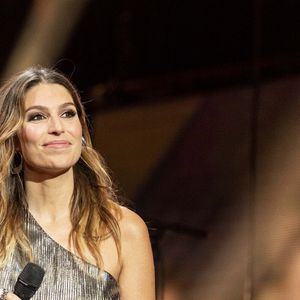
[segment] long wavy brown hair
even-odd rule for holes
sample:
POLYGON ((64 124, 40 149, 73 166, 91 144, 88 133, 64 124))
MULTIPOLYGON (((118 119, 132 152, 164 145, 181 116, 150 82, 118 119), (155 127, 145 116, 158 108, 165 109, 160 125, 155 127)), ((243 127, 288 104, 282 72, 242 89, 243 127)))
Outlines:
POLYGON ((55 70, 38 66, 29 68, 8 80, 0 89, 0 266, 4 266, 16 246, 20 249, 26 260, 34 260, 31 248, 24 227, 28 212, 26 198, 26 192, 23 185, 24 180, 22 172, 16 175, 12 171, 17 163, 16 146, 17 133, 22 126, 24 118, 24 98, 27 91, 32 87, 41 83, 53 83, 62 85, 67 89, 73 98, 82 127, 85 144, 82 148, 81 157, 74 167, 74 190, 70 207, 70 213, 72 228, 69 237, 69 244, 73 246, 76 252, 84 259, 91 255, 95 260, 98 267, 102 268, 102 260, 100 250, 100 242, 111 235, 114 239, 120 254, 120 232, 118 224, 118 220, 120 213, 118 202, 114 191, 113 185, 102 158, 98 152, 93 149, 85 112, 79 93, 67 77, 55 70))

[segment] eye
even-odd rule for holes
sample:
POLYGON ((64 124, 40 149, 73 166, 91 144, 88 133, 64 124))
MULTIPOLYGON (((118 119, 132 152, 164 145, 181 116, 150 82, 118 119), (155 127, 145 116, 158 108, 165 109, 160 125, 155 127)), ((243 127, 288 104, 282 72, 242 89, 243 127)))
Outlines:
POLYGON ((42 113, 33 113, 28 116, 28 121, 38 121, 42 120, 46 118, 42 113))
POLYGON ((68 110, 62 113, 61 117, 66 118, 71 118, 75 116, 76 116, 77 112, 75 110, 71 109, 68 110))

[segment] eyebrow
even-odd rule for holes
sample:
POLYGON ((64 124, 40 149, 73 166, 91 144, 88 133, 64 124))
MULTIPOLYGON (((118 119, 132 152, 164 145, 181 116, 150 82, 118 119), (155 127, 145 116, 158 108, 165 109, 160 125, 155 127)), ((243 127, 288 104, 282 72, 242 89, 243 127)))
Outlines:
MULTIPOLYGON (((26 114, 29 111, 34 109, 47 111, 48 109, 48 107, 40 105, 35 105, 33 106, 32 106, 26 109, 25 112, 26 114)), ((65 103, 64 103, 60 105, 59 106, 60 110, 62 108, 64 108, 71 105, 75 107, 75 104, 72 102, 67 102, 65 103)))

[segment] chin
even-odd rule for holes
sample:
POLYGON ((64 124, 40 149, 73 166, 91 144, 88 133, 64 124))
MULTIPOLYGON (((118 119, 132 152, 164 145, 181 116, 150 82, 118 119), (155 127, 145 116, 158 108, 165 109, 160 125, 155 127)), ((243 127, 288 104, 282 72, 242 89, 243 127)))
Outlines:
POLYGON ((66 172, 73 168, 76 163, 76 162, 74 163, 57 164, 56 164, 45 168, 45 171, 47 171, 51 173, 56 172, 66 172))
POLYGON ((71 169, 73 168, 77 161, 71 162, 52 162, 48 164, 26 166, 25 171, 25 172, 30 173, 48 174, 50 175, 57 174, 59 175, 67 172, 71 169))

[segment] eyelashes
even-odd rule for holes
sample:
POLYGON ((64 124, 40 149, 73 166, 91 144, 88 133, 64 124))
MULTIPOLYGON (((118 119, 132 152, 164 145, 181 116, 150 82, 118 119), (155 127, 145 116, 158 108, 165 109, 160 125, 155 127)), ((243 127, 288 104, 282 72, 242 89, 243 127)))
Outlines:
POLYGON ((61 115, 61 116, 65 118, 74 118, 72 117, 76 116, 77 112, 75 111, 76 110, 70 109, 66 111, 61 115))
MULTIPOLYGON (((29 114, 26 119, 30 122, 36 122, 41 121, 48 118, 48 115, 44 113, 38 112, 33 112, 29 114)), ((72 109, 69 109, 60 114, 60 117, 63 118, 69 119, 74 117, 78 114, 77 113, 76 111, 72 109)))
POLYGON ((42 120, 46 118, 42 113, 32 113, 28 115, 27 120, 27 121, 31 122, 32 121, 38 121, 42 120))

